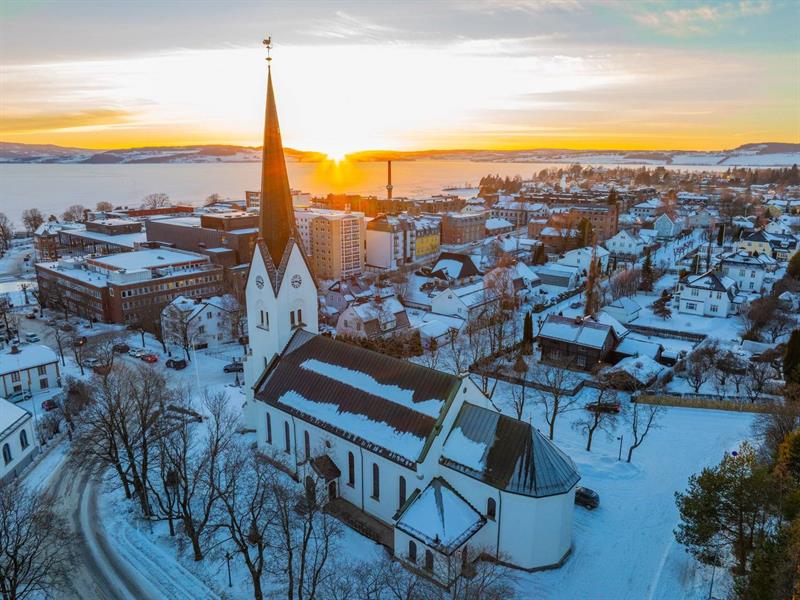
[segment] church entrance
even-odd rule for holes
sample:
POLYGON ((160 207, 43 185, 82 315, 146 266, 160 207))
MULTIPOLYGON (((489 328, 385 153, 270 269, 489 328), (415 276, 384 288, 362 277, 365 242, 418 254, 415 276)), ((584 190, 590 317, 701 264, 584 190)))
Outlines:
POLYGON ((331 501, 335 500, 337 496, 337 487, 336 482, 337 481, 333 480, 328 483, 328 500, 331 501))

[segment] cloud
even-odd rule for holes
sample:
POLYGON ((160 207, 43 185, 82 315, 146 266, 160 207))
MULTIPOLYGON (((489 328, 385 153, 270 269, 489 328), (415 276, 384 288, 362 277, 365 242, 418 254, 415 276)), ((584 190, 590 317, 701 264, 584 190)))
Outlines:
POLYGON ((665 10, 646 11, 633 15, 634 20, 643 25, 669 35, 681 36, 710 33, 717 30, 726 22, 747 17, 761 16, 771 12, 771 3, 767 0, 742 0, 737 3, 728 3, 692 5, 686 8, 680 8, 665 10))
POLYGON ((7 134, 33 133, 43 131, 52 131, 92 127, 106 127, 128 122, 133 115, 129 111, 109 108, 96 108, 90 110, 62 113, 35 113, 16 116, 6 116, 0 123, 0 132, 7 134))
POLYGON ((321 38, 342 40, 363 39, 373 40, 384 39, 387 35, 396 33, 398 29, 378 24, 367 19, 353 16, 342 11, 337 11, 335 19, 316 22, 307 33, 321 38))

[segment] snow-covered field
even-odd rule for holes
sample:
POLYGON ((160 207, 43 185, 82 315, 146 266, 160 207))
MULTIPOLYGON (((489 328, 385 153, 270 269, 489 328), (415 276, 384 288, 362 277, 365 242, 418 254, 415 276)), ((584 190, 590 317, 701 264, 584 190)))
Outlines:
MULTIPOLYGON (((555 442, 576 461, 582 479, 580 484, 599 492, 601 499, 600 507, 592 512, 576 506, 574 516, 573 553, 560 569, 520 575, 519 587, 520 597, 547 600, 583 598, 597 600, 631 598, 653 600, 706 599, 711 573, 695 562, 674 540, 673 531, 679 521, 673 493, 685 489, 688 477, 705 466, 718 462, 725 451, 733 450, 748 436, 753 416, 749 414, 695 409, 667 408, 659 429, 651 431, 643 445, 634 452, 632 465, 624 462, 630 436, 624 425, 610 439, 601 433, 595 435, 591 452, 585 452, 585 436, 573 430, 572 423, 581 414, 577 411, 563 414, 556 426, 555 442), (616 434, 623 436, 622 461, 618 461, 619 444, 616 434)), ((507 408, 511 402, 511 385, 500 382, 494 400, 507 408)), ((545 432, 546 424, 539 410, 535 408, 524 416, 545 432)), ((595 391, 586 388, 583 392, 588 400, 595 391)))

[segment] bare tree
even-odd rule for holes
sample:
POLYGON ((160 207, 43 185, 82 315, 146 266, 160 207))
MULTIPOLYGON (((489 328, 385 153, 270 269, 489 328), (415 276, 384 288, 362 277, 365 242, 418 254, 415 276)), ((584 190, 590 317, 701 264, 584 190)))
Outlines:
POLYGON ((528 365, 523 355, 519 354, 513 366, 513 370, 520 382, 519 386, 516 385, 512 386, 512 400, 515 413, 518 420, 522 419, 527 404, 526 399, 526 392, 528 380, 528 365))
POLYGON ((30 208, 24 210, 22 214, 22 219, 23 225, 29 234, 33 234, 44 221, 44 216, 38 208, 30 208))
POLYGON ((79 223, 85 221, 85 212, 87 209, 83 206, 79 204, 69 206, 62 215, 62 220, 66 222, 74 222, 79 223))
POLYGON ((96 205, 96 211, 101 212, 109 212, 113 210, 113 206, 111 202, 105 201, 99 201, 96 205))
POLYGON ((777 342, 778 338, 790 332, 796 325, 796 321, 781 311, 776 313, 763 329, 769 336, 771 342, 773 343, 777 342))
POLYGON ((224 318, 224 323, 229 327, 232 339, 237 340, 245 334, 245 328, 246 314, 242 307, 244 306, 232 293, 226 293, 221 298, 220 306, 223 310, 224 318))
POLYGON ((52 508, 55 499, 32 491, 26 487, 22 481, 11 481, 0 485, 0 590, 3 600, 26 600, 30 598, 48 597, 66 582, 71 562, 69 553, 72 537, 67 528, 63 516, 56 513, 52 508))
MULTIPOLYGON (((229 399, 225 392, 210 395, 206 392, 203 402, 208 421, 201 426, 193 419, 179 418, 169 433, 164 435, 159 448, 164 458, 161 468, 161 484, 156 494, 157 502, 168 512, 173 501, 176 515, 183 525, 183 531, 191 543, 195 561, 203 560, 205 552, 204 548, 212 528, 212 517, 219 498, 219 490, 215 485, 219 477, 224 454, 232 444, 232 438, 237 426, 237 417, 228 409, 229 399), (204 430, 202 434, 197 433, 200 428, 204 430)), ((185 408, 177 414, 192 415, 185 408)))
POLYGON ((450 370, 457 375, 461 374, 467 367, 467 350, 459 331, 454 328, 449 328, 447 336, 447 350, 450 366, 450 370))
POLYGON ((747 365, 747 376, 744 382, 746 393, 752 403, 754 403, 762 397, 765 392, 768 381, 774 377, 776 373, 773 367, 768 362, 750 361, 747 365))
POLYGON ((610 405, 618 402, 618 392, 608 385, 603 385, 599 390, 595 401, 590 405, 585 406, 586 412, 573 421, 573 428, 587 435, 586 451, 591 451, 593 437, 596 431, 604 431, 607 435, 616 430, 618 419, 618 414, 610 405))
POLYGON ((435 369, 438 367, 440 356, 440 350, 438 342, 435 338, 429 338, 423 341, 423 352, 422 356, 425 366, 431 369, 435 369))
POLYGON ((628 463, 632 462, 633 451, 642 444, 650 430, 659 427, 658 421, 660 417, 664 412, 664 408, 660 405, 656 404, 644 404, 637 401, 632 401, 626 415, 633 441, 628 450, 627 459, 628 463))
POLYGON ((549 427, 549 439, 553 441, 556 421, 560 414, 573 410, 577 407, 578 395, 571 395, 578 381, 574 373, 565 366, 554 366, 543 364, 539 364, 534 371, 532 379, 538 383, 537 392, 539 404, 543 407, 545 414, 545 419, 549 427))
POLYGON ((169 196, 165 193, 151 193, 143 198, 141 206, 142 209, 152 209, 165 208, 171 206, 169 196))
POLYGON ((250 575, 255 600, 263 600, 262 579, 265 573, 268 556, 267 549, 276 518, 274 496, 276 473, 274 468, 254 449, 246 449, 240 446, 233 446, 225 455, 225 461, 214 482, 223 510, 219 523, 220 527, 226 531, 237 552, 243 559, 250 575))
POLYGON ((162 336, 165 342, 177 345, 183 349, 186 357, 187 361, 191 360, 189 352, 194 343, 194 339, 199 331, 196 319, 191 318, 191 311, 184 311, 175 305, 170 303, 163 311, 163 331, 162 336))
POLYGON ((10 248, 14 235, 13 224, 9 218, 4 213, 0 213, 0 255, 5 254, 10 248))

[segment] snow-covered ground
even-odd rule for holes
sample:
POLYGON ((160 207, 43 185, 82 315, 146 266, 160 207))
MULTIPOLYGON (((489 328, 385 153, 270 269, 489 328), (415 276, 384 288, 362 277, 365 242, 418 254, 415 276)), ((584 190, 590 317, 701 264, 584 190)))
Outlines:
MULTIPOLYGON (((582 479, 580 484, 600 493, 601 506, 593 512, 576 506, 574 516, 573 553, 559 570, 520 574, 519 589, 521 598, 554 599, 590 598, 596 600, 631 598, 652 600, 699 599, 707 597, 710 572, 695 562, 674 540, 673 532, 679 520, 673 493, 685 489, 688 477, 705 466, 718 462, 725 451, 735 449, 740 441, 748 437, 752 419, 750 414, 695 409, 667 408, 660 421, 661 427, 650 432, 643 445, 634 452, 632 465, 624 461, 630 437, 623 423, 610 438, 601 433, 595 435, 591 452, 585 452, 585 437, 571 427, 580 411, 565 413, 556 424, 555 442, 576 461, 582 479), (623 436, 622 461, 618 461, 619 444, 616 434, 623 436)), ((511 405, 511 385, 499 382, 494 400, 507 410, 511 405)), ((523 416, 544 432, 547 426, 541 413, 535 406, 523 416)), ((584 388, 582 402, 591 399, 596 391, 584 388)))

